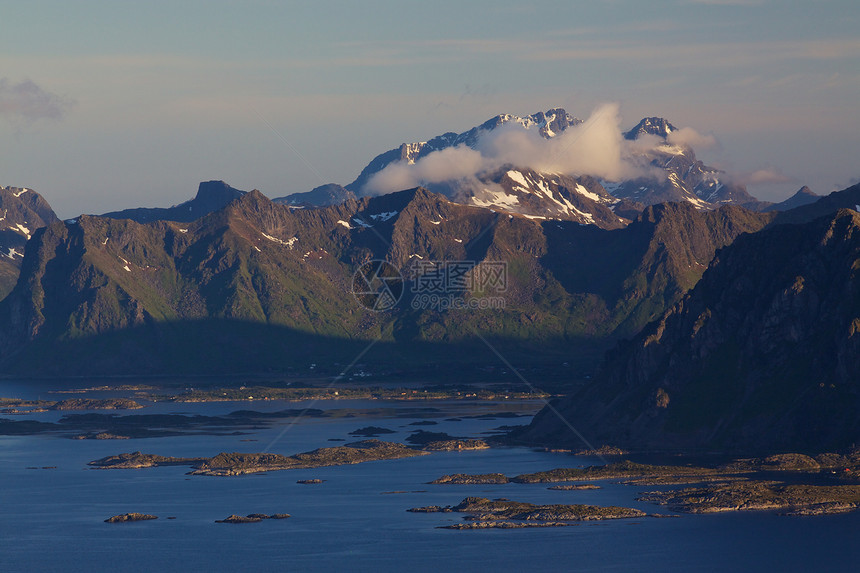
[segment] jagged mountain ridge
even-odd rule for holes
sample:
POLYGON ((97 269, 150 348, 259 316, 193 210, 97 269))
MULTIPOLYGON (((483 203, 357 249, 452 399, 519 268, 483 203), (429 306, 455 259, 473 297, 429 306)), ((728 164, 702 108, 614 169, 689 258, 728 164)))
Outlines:
POLYGON ((0 187, 0 300, 10 292, 17 280, 27 241, 36 230, 58 220, 56 215, 46 200, 36 192, 26 187, 13 187, 0 187))
POLYGON ((423 142, 403 143, 399 147, 377 155, 361 172, 356 179, 344 187, 358 195, 362 195, 364 187, 371 177, 393 162, 405 162, 410 164, 433 152, 459 145, 474 147, 481 135, 498 127, 512 122, 520 124, 527 130, 535 126, 543 137, 550 138, 563 131, 569 126, 583 123, 580 119, 573 117, 561 108, 557 108, 523 117, 510 114, 500 114, 475 127, 461 133, 448 132, 423 142))
MULTIPOLYGON (((789 208, 804 200, 775 205, 756 200, 740 185, 733 183, 718 170, 703 164, 689 145, 671 142, 671 136, 679 130, 664 118, 645 118, 622 136, 629 142, 648 137, 656 140, 636 151, 630 159, 644 170, 651 170, 656 176, 620 181, 606 181, 587 176, 572 176, 555 173, 541 173, 523 166, 509 165, 503 168, 477 174, 477 180, 430 184, 429 188, 457 202, 488 207, 499 211, 516 213, 537 218, 568 220, 610 229, 629 224, 646 205, 675 201, 689 202, 701 209, 711 209, 723 204, 738 204, 753 210, 789 208)), ((275 202, 303 208, 340 203, 355 195, 361 196, 368 179, 394 163, 413 164, 431 153, 458 146, 478 147, 480 138, 503 125, 519 124, 524 129, 536 129, 544 139, 551 139, 569 128, 584 123, 560 108, 523 117, 503 113, 460 134, 449 132, 423 142, 405 143, 374 158, 353 182, 344 187, 336 184, 323 185, 307 192, 276 198, 275 202)), ((221 207, 243 192, 231 188, 222 182, 207 182, 207 186, 219 185, 225 192, 207 189, 208 199, 203 201, 203 183, 196 198, 169 209, 147 208, 130 209, 105 214, 115 218, 131 218, 140 222, 162 219, 167 220, 189 221, 221 207)))
MULTIPOLYGON (((644 171, 652 170, 655 175, 620 181, 598 181, 590 177, 576 177, 551 173, 540 173, 521 165, 510 165, 494 172, 477 174, 479 182, 455 182, 431 185, 432 189, 458 202, 492 207, 497 210, 551 219, 568 220, 601 226, 611 221, 610 229, 628 223, 643 206, 672 201, 687 201, 701 209, 712 209, 723 204, 738 204, 753 210, 761 210, 770 205, 751 196, 742 185, 734 183, 719 170, 708 166, 696 158, 694 150, 689 145, 671 142, 672 134, 679 130, 664 118, 645 118, 623 136, 630 141, 651 138, 651 145, 634 151, 630 160, 644 171), (564 193, 549 192, 547 188, 558 183, 559 177, 576 180, 589 192, 582 197, 608 195, 625 201, 620 207, 627 215, 620 220, 589 209, 606 202, 597 199, 596 204, 586 201, 587 210, 569 208, 563 201, 578 190, 580 185, 569 185, 564 193), (504 174, 510 171, 530 174, 515 190, 505 185, 504 174)), ((346 187, 360 196, 372 176, 395 163, 410 165, 431 153, 459 145, 478 147, 480 138, 499 126, 512 122, 521 124, 524 129, 537 128, 544 138, 551 139, 568 128, 583 123, 559 108, 522 118, 510 115, 500 115, 461 134, 447 133, 425 142, 405 143, 374 158, 362 171, 358 178, 346 187)))
POLYGON ((672 201, 687 201, 704 210, 722 204, 736 204, 752 210, 762 210, 769 204, 759 201, 750 195, 743 186, 725 179, 723 171, 705 165, 702 161, 698 160, 692 147, 682 142, 672 142, 671 135, 680 130, 664 118, 651 117, 640 120, 639 124, 624 134, 624 139, 635 141, 649 137, 658 139, 658 145, 645 148, 635 157, 642 167, 650 166, 667 175, 662 181, 650 177, 618 182, 606 183, 614 196, 649 205, 672 201))
MULTIPOLYGON (((860 388, 856 374, 860 369, 860 279, 860 212, 844 209, 804 223, 778 224, 758 233, 739 237, 732 245, 720 250, 699 283, 683 299, 629 342, 620 345, 606 356, 601 373, 585 389, 556 405, 557 410, 592 442, 641 449, 691 449, 764 451, 805 449, 819 451, 849 447, 860 439, 860 388)), ((521 437, 537 442, 581 443, 551 411, 542 411, 521 437)), ((859 190, 852 188, 841 193, 842 200, 859 190)), ((797 217, 804 214, 801 208, 794 210, 797 217)))
POLYGON ((674 302, 696 281, 715 250, 741 233, 759 230, 771 217, 733 208, 704 213, 684 204, 648 208, 644 217, 626 228, 609 231, 568 222, 535 220, 452 203, 442 196, 418 189, 316 209, 296 209, 274 204, 257 191, 242 196, 223 209, 190 223, 160 221, 146 224, 93 216, 53 224, 33 235, 16 289, 0 304, 0 358, 5 372, 53 373, 166 373, 286 369, 300 359, 352 360, 357 345, 381 336, 391 347, 381 360, 384 364, 398 354, 433 364, 443 360, 472 360, 475 327, 509 353, 538 363, 570 356, 574 340, 576 360, 587 364, 611 339, 632 334, 674 302), (406 272, 415 261, 504 261, 509 269, 503 308, 485 312, 414 308, 408 295, 392 313, 372 313, 361 308, 351 294, 352 275, 364 261, 383 258, 406 272), (429 344, 442 354, 419 354, 429 344), (49 364, 39 358, 47 351, 55 358, 49 364))

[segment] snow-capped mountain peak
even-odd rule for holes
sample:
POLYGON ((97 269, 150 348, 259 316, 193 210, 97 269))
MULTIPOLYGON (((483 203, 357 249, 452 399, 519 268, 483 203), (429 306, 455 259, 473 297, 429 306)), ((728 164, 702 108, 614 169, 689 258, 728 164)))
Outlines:
POLYGON ((635 140, 644 135, 655 135, 663 138, 667 138, 671 132, 678 131, 678 129, 664 118, 658 117, 648 117, 643 119, 632 129, 623 135, 627 140, 635 140))

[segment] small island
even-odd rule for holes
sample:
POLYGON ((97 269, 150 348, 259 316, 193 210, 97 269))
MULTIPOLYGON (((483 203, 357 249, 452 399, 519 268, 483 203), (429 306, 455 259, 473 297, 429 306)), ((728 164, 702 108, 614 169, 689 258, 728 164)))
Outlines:
POLYGON ((505 484, 510 482, 509 478, 503 474, 499 473, 491 473, 489 474, 459 474, 445 475, 427 483, 432 484, 472 485, 482 484, 505 484))
POLYGON ((0 413, 7 414, 22 414, 41 413, 49 411, 113 410, 121 410, 140 409, 144 406, 133 400, 126 398, 88 399, 76 398, 57 401, 43 400, 27 400, 11 398, 0 398, 0 413))
POLYGON ((574 522, 646 517, 646 513, 637 509, 613 506, 600 506, 577 504, 573 505, 561 504, 539 505, 500 498, 495 500, 479 497, 467 497, 458 505, 451 507, 432 506, 413 508, 406 511, 421 513, 444 513, 455 512, 468 514, 463 518, 469 523, 441 527, 452 529, 550 527, 567 526, 574 522))
POLYGON ((222 520, 215 520, 215 523, 246 524, 244 523, 257 523, 269 519, 275 520, 291 518, 290 514, 285 513, 267 514, 253 513, 245 516, 241 516, 234 514, 222 520))
POLYGON ((120 523, 153 520, 158 519, 158 517, 150 514, 134 513, 127 513, 116 515, 104 520, 107 523, 120 523))
POLYGON ((601 487, 595 484, 569 484, 567 485, 560 485, 552 486, 547 488, 548 490, 559 491, 573 491, 592 490, 601 489, 601 487))
POLYGON ((700 487, 694 487, 664 492, 648 492, 638 500, 655 502, 667 506, 674 511, 689 513, 710 513, 730 511, 769 510, 781 510, 784 515, 820 515, 846 512, 855 510, 860 504, 860 485, 823 485, 789 484, 776 481, 754 480, 756 481, 716 483, 700 487))
MULTIPOLYGON (((468 485, 517 483, 524 484, 583 481, 618 480, 629 485, 692 485, 686 488, 646 492, 637 500, 665 505, 674 511, 689 513, 708 513, 729 511, 778 510, 785 515, 817 515, 848 512, 860 508, 860 450, 853 450, 845 454, 825 453, 814 456, 796 453, 776 454, 759 458, 741 458, 713 467, 680 464, 674 465, 653 465, 624 460, 608 464, 575 468, 561 468, 509 477, 499 473, 445 475, 428 483, 468 485), (785 479, 775 479, 784 474, 785 479)), ((482 506, 468 498, 458 506, 450 507, 429 506, 410 510, 416 512, 471 511, 482 506)), ((583 490, 600 488, 590 483, 553 485, 550 490, 583 490)), ((482 500, 483 507, 495 507, 482 500)))
POLYGON ((370 439, 334 447, 320 448, 312 451, 289 456, 265 453, 222 453, 210 458, 175 458, 137 452, 110 456, 89 462, 90 465, 100 469, 131 469, 169 465, 190 465, 193 469, 189 474, 212 476, 232 476, 280 470, 316 468, 320 467, 353 464, 371 461, 387 460, 426 455, 427 452, 411 448, 402 444, 370 439))

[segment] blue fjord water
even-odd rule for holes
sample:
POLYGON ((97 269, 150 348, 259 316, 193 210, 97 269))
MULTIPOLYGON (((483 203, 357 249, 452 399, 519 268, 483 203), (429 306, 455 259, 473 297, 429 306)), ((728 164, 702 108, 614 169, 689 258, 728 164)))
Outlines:
MULTIPOLYGON (((507 475, 599 463, 598 459, 517 447, 465 452, 446 452, 399 460, 234 477, 188 476, 186 466, 131 470, 89 469, 87 462, 114 453, 137 451, 175 456, 210 456, 222 451, 293 453, 334 445, 330 438, 352 440, 348 432, 372 424, 397 431, 380 438, 401 441, 417 428, 473 437, 504 424, 524 423, 528 418, 477 419, 464 417, 513 409, 532 414, 540 403, 342 401, 301 404, 273 401, 250 403, 154 404, 144 412, 222 415, 241 408, 270 411, 307 406, 324 409, 357 409, 359 417, 283 419, 272 427, 241 435, 200 435, 128 440, 72 440, 59 435, 0 436, 0 571, 530 571, 854 571, 860 561, 860 513, 802 518, 755 512, 594 522, 564 528, 458 531, 437 528, 463 519, 456 513, 418 514, 405 511, 416 506, 456 504, 466 496, 501 497, 537 503, 584 503, 636 507, 650 513, 669 513, 666 508, 634 500, 644 488, 603 481, 601 490, 549 491, 546 484, 427 485, 442 474, 503 472, 507 475), (216 518, 257 513, 291 513, 291 518, 244 525, 215 524, 216 518), (159 520, 124 524, 105 524, 106 517, 125 512, 152 513, 159 520), (314 478, 324 479, 321 485, 302 485, 296 481, 314 478), (419 420, 437 421, 433 426, 408 425, 419 420)), ((56 420, 62 413, 26 415, 26 419, 56 420)), ((21 396, 12 389, 0 389, 0 396, 21 396)))

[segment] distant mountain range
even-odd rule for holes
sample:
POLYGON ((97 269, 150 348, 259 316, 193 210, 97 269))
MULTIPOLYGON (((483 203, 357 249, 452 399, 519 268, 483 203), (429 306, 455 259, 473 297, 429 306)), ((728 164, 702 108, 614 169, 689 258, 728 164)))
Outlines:
POLYGON ((325 184, 307 192, 294 193, 287 196, 273 199, 275 203, 283 204, 298 207, 309 207, 307 208, 335 205, 343 203, 348 200, 357 198, 353 192, 337 184, 325 184))
POLYGON ((140 223, 144 223, 161 220, 184 222, 192 221, 224 207, 232 201, 247 193, 233 188, 222 181, 200 182, 196 196, 192 199, 168 208, 134 208, 102 214, 102 216, 115 219, 129 219, 140 223))
MULTIPOLYGON (((650 145, 640 147, 629 160, 652 175, 617 181, 601 180, 586 176, 573 176, 535 171, 526 165, 511 164, 504 168, 478 174, 478 182, 448 182, 427 187, 449 197, 453 201, 492 208, 496 210, 552 219, 569 220, 611 229, 626 225, 646 206, 666 202, 688 202, 701 209, 712 209, 725 204, 734 204, 758 211, 790 208, 814 201, 818 198, 808 190, 793 197, 790 203, 775 205, 757 200, 741 185, 733 182, 726 174, 699 161, 690 145, 674 142, 671 136, 680 130, 665 119, 650 116, 622 135, 626 140, 634 141, 651 137, 650 145)), ((583 122, 559 108, 523 117, 507 114, 497 116, 460 134, 447 133, 423 142, 405 143, 374 158, 346 189, 360 196, 368 193, 367 186, 373 177, 392 165, 412 165, 433 153, 461 146, 479 149, 484 138, 503 126, 518 126, 525 131, 535 129, 544 139, 552 139, 583 122)))

